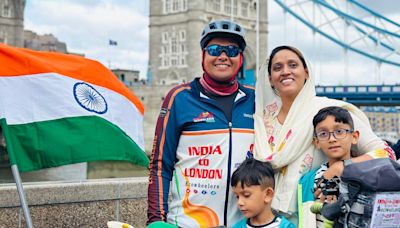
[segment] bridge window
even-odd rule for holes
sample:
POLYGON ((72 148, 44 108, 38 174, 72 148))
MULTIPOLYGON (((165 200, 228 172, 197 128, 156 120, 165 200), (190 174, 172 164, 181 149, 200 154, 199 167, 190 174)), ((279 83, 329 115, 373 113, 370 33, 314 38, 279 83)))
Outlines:
POLYGON ((179 33, 180 37, 180 41, 185 41, 186 39, 186 31, 184 30, 180 30, 179 33))
POLYGON ((212 3, 212 9, 217 12, 220 12, 221 10, 221 4, 220 0, 213 0, 212 3))
POLYGON ((322 87, 317 87, 316 90, 317 93, 321 93, 324 92, 324 88, 322 87))
POLYGON ((396 86, 394 87, 393 88, 393 92, 400 92, 400 86, 396 86))
POLYGON ((3 5, 2 16, 5 17, 11 17, 11 13, 9 1, 8 0, 4 0, 3 5))
POLYGON ((186 58, 188 53, 185 51, 187 50, 186 43, 186 30, 179 30, 178 32, 174 31, 170 32, 163 32, 161 38, 162 45, 161 46, 161 53, 159 56, 161 64, 160 63, 159 69, 167 69, 173 66, 176 66, 184 68, 186 67, 186 58))
POLYGON ((391 87, 387 86, 383 86, 382 88, 382 92, 390 92, 391 91, 391 87))
POLYGON ((224 12, 230 14, 231 12, 231 7, 230 0, 225 0, 224 3, 224 12))
POLYGON ((326 87, 325 90, 325 92, 334 92, 334 88, 332 87, 326 87))
POLYGON ((175 13, 185 11, 187 10, 187 0, 164 0, 163 4, 164 14, 173 13, 175 13))
POLYGON ((0 31, 0 43, 3 43, 7 44, 7 35, 5 31, 1 30, 0 31))
POLYGON ((366 92, 367 91, 367 87, 358 87, 358 92, 366 92))
POLYGON ((344 87, 336 87, 335 92, 344 92, 344 87))
POLYGON ((247 17, 248 15, 248 3, 246 2, 242 2, 241 5, 241 14, 243 17, 247 17))
POLYGON ((347 87, 347 91, 350 92, 356 92, 356 87, 347 87))
POLYGON ((369 87, 368 88, 368 92, 377 92, 377 87, 373 86, 369 87))

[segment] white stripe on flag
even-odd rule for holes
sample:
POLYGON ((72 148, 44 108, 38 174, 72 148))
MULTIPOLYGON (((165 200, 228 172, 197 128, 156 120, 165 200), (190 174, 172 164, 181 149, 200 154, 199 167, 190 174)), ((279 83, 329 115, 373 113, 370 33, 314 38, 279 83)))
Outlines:
POLYGON ((63 75, 55 73, 45 73, 25 76, 0 77, 0 96, 7 99, 1 99, 0 110, 0 118, 6 118, 9 125, 16 124, 22 124, 34 122, 51 120, 70 117, 89 116, 99 116, 109 121, 119 127, 136 142, 138 146, 144 150, 143 123, 143 116, 133 103, 120 94, 112 90, 88 83, 94 88, 103 96, 107 103, 107 112, 100 114, 88 111, 79 105, 74 96, 73 90, 75 83, 83 82, 63 75))

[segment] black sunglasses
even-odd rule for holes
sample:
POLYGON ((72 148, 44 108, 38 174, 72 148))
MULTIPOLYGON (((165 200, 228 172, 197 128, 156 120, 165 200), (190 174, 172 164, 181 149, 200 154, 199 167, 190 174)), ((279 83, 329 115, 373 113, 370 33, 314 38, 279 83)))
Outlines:
POLYGON ((222 46, 217 44, 213 44, 213 45, 208 46, 204 49, 208 52, 209 55, 214 56, 219 56, 223 53, 221 52, 225 52, 226 55, 231 58, 232 57, 236 57, 241 51, 239 47, 234 45, 222 46))

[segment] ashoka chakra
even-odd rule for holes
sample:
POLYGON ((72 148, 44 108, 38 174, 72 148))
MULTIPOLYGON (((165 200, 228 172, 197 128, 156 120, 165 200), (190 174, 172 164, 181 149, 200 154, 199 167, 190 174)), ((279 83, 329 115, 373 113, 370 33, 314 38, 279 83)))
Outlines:
POLYGON ((108 111, 107 110, 107 103, 103 96, 98 92, 95 88, 88 84, 83 82, 79 82, 74 85, 73 91, 75 99, 81 107, 91 112, 94 112, 99 114, 103 114, 108 111))

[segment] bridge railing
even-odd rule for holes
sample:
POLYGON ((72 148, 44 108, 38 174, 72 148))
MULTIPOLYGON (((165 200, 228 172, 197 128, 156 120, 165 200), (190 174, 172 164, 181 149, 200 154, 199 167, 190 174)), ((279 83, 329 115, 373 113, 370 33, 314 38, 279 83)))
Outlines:
POLYGON ((316 92, 318 96, 324 96, 335 99, 342 100, 349 102, 357 106, 400 106, 400 83, 395 85, 349 85, 327 86, 316 86, 316 92))
POLYGON ((397 85, 343 85, 327 86, 323 86, 317 85, 316 88, 316 92, 319 93, 400 93, 400 85, 395 84, 397 85))

